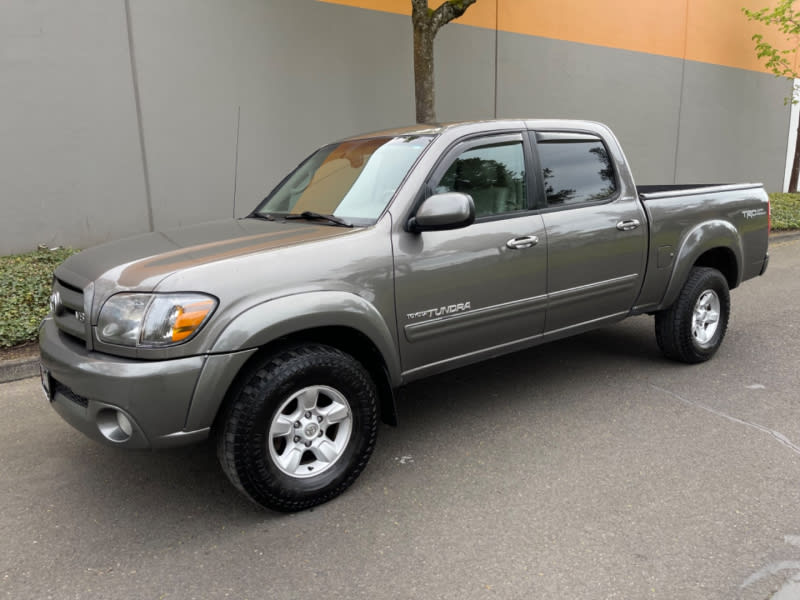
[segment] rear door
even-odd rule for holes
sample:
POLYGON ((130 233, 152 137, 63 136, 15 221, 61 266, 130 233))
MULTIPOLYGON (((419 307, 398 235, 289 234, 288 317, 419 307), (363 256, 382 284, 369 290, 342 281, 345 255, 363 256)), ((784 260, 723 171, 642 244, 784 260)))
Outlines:
POLYGON ((606 320, 611 321, 627 315, 639 292, 645 270, 648 231, 646 217, 632 185, 629 190, 621 181, 608 147, 600 137, 589 133, 551 131, 535 133, 532 138, 539 164, 539 185, 543 195, 542 217, 547 236, 548 258, 548 306, 545 328, 545 335, 557 337, 592 327, 606 320))

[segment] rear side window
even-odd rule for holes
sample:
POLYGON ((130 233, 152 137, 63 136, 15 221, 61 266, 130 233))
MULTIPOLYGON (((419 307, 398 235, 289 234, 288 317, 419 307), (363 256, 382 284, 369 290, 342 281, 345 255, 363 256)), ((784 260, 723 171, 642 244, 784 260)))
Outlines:
POLYGON ((554 207, 606 200, 615 194, 617 186, 611 159, 605 146, 599 138, 590 135, 559 133, 537 133, 537 148, 541 163, 546 199, 548 207, 554 207))

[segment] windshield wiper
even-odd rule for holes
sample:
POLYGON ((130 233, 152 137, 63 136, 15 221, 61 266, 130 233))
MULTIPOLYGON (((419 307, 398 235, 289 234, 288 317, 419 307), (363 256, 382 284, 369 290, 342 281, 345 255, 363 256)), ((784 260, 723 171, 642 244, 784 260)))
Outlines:
POLYGON ((347 227, 353 227, 353 224, 333 215, 327 215, 310 211, 305 211, 299 214, 288 214, 283 217, 287 220, 293 219, 316 220, 323 220, 336 225, 347 227))
POLYGON ((246 216, 245 218, 251 218, 269 221, 274 221, 276 220, 273 216, 268 213, 259 213, 254 211, 246 216))

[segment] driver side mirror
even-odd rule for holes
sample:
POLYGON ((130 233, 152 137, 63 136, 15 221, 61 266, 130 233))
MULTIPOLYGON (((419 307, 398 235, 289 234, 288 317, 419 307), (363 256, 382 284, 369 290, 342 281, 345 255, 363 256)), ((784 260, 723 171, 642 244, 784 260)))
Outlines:
POLYGON ((473 199, 467 194, 456 192, 449 192, 434 195, 426 199, 419 207, 414 216, 410 218, 407 227, 408 231, 415 232, 448 230, 466 227, 473 223, 475 219, 475 209, 473 199))

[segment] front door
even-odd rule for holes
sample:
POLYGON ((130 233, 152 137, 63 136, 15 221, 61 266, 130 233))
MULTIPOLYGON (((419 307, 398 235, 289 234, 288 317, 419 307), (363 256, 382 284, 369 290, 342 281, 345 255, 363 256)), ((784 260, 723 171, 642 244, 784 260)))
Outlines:
POLYGON ((429 188, 435 193, 454 191, 470 194, 477 210, 473 225, 458 230, 415 233, 396 231, 394 235, 396 302, 401 356, 405 375, 412 378, 465 364, 524 345, 542 335, 546 308, 547 245, 541 216, 532 212, 526 177, 526 154, 529 148, 521 133, 482 137, 458 144, 430 177, 429 188))

